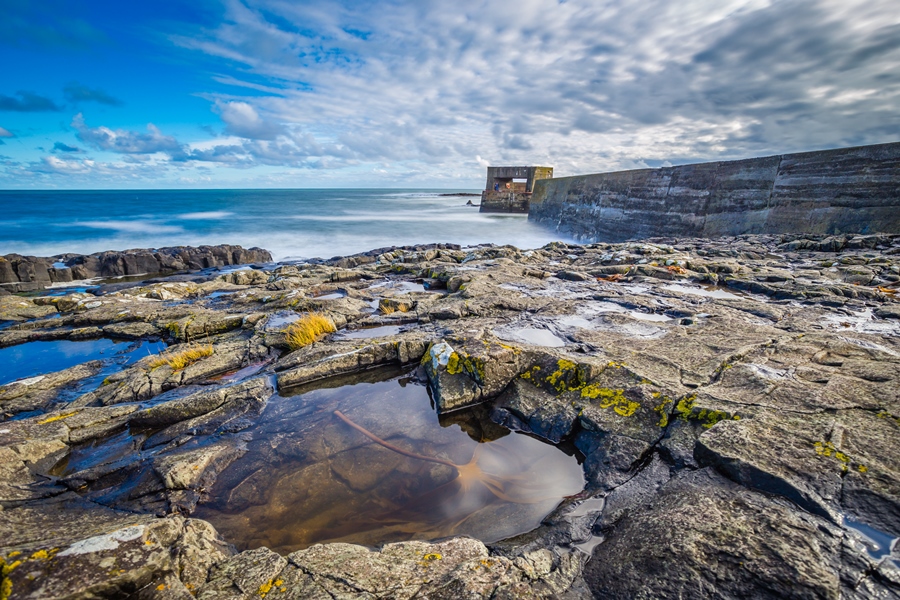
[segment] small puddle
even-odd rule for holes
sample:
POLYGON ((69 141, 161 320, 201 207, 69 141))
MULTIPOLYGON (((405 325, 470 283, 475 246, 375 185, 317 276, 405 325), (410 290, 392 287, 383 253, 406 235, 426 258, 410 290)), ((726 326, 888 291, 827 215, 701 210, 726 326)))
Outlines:
POLYGON ((847 313, 826 315, 823 320, 832 329, 853 331, 859 333, 878 335, 900 335, 900 322, 894 319, 876 319, 871 308, 859 311, 846 311, 851 314, 847 313))
POLYGON ((673 319, 665 315, 658 314, 654 313, 646 313, 632 310, 627 312, 628 315, 634 319, 652 322, 665 322, 670 321, 673 319))
POLYGON ((235 272, 247 270, 251 270, 251 267, 248 265, 234 265, 230 266, 217 267, 216 271, 217 273, 222 274, 230 274, 235 272))
POLYGON ((556 318, 554 321, 559 327, 567 329, 590 329, 595 325, 589 320, 582 317, 569 315, 556 318))
POLYGON ((362 339, 389 336, 398 334, 401 330, 401 326, 395 325, 387 325, 351 330, 345 330, 334 336, 333 340, 362 339))
POLYGON ((211 293, 206 296, 207 299, 214 299, 231 295, 235 294, 239 290, 218 290, 220 291, 215 291, 211 293))
POLYGON ((39 292, 39 296, 60 297, 76 293, 87 293, 91 290, 95 289, 100 286, 94 285, 79 285, 63 287, 53 287, 54 284, 49 287, 39 292))
POLYGON ((593 497, 595 498, 590 498, 580 503, 567 513, 567 517, 579 517, 586 516, 592 513, 601 513, 605 507, 606 501, 606 497, 593 497))
POLYGON ((899 538, 894 537, 887 533, 872 527, 864 523, 845 517, 843 521, 844 526, 850 528, 862 537, 868 553, 874 560, 880 560, 891 553, 899 538))
MULTIPOLYGON (((367 288, 368 291, 381 289, 383 290, 388 289, 403 293, 416 292, 424 292, 428 291, 424 284, 408 281, 388 281, 375 284, 367 288)), ((434 292, 438 290, 430 290, 434 292)))
POLYGON ((438 419, 425 387, 396 369, 366 380, 336 387, 301 390, 291 397, 273 397, 259 421, 248 430, 247 452, 224 470, 208 492, 211 502, 200 504, 194 516, 208 520, 241 550, 265 546, 284 554, 316 544, 337 541, 375 546, 401 540, 431 540, 453 535, 470 535, 488 543, 535 529, 564 497, 579 492, 585 483, 578 459, 536 439, 510 431, 488 420, 485 409, 457 411, 438 419), (336 410, 368 435, 335 415, 336 410), (395 449, 372 440, 373 435, 395 449))
POLYGON ((664 289, 674 291, 686 294, 719 299, 740 299, 741 297, 735 294, 719 289, 714 286, 708 288, 694 287, 677 284, 669 284, 662 287, 664 289))
POLYGON ((509 341, 517 341, 545 347, 561 347, 565 345, 565 341, 550 331, 546 329, 530 327, 522 327, 520 328, 508 328, 500 330, 495 330, 495 334, 500 338, 509 341))
MULTIPOLYGON (((0 384, 8 383, 16 380, 59 371, 92 360, 108 360, 111 366, 125 366, 149 355, 159 353, 168 346, 163 342, 146 342, 116 341, 104 338, 99 340, 79 341, 60 340, 56 341, 36 341, 0 349, 0 363, 2 370, 0 377, 0 384)), ((104 376, 111 372, 104 369, 104 376)))
POLYGON ((281 312, 270 315, 265 325, 265 331, 279 331, 288 325, 296 321, 300 318, 299 314, 292 312, 281 312))
POLYGON ((133 434, 129 429, 111 436, 93 440, 73 446, 69 453, 58 461, 47 473, 55 477, 64 477, 75 472, 85 471, 93 468, 120 460, 127 462, 134 460, 135 453, 140 455, 140 446, 146 436, 133 434))
POLYGON ((315 295, 314 294, 313 299, 318 300, 334 300, 343 298, 347 296, 346 292, 338 290, 337 291, 315 295))
POLYGON ((585 306, 585 310, 587 314, 617 313, 626 315, 637 320, 652 322, 667 322, 674 319, 665 315, 631 309, 614 302, 604 301, 595 301, 585 306))
POLYGON ((270 363, 266 361, 261 361, 263 362, 254 363, 242 368, 229 371, 213 376, 208 379, 211 381, 240 381, 253 375, 265 368, 270 363))
POLYGON ((605 537, 601 535, 591 535, 586 541, 572 545, 573 547, 590 557, 595 547, 601 544, 605 539, 605 537))

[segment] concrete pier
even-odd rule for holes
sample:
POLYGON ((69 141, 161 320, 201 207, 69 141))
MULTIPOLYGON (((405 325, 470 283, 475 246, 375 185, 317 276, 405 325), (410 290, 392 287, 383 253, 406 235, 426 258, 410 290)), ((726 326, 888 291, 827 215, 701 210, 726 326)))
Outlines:
POLYGON ((537 181, 552 178, 553 174, 553 167, 527 166, 523 167, 488 167, 485 189, 482 194, 480 212, 509 213, 528 213, 530 200, 533 193, 534 186, 537 181))
POLYGON ((900 233, 900 142, 884 144, 737 160, 537 180, 529 204, 529 219, 585 242, 615 242, 649 237, 670 236, 712 237, 758 233, 900 233))

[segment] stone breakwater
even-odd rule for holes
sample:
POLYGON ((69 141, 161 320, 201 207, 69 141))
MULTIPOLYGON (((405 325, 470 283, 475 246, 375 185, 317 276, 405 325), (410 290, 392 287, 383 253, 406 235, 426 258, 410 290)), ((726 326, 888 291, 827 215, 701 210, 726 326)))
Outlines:
MULTIPOLYGON (((132 284, 101 296, 0 297, 0 349, 27 349, 30 344, 103 338, 168 341, 170 352, 202 343, 210 351, 178 369, 151 356, 113 367, 96 360, 0 386, 0 594, 4 598, 554 598, 886 598, 900 596, 900 394, 900 235, 806 236, 790 235, 583 245, 552 244, 528 252, 512 247, 390 249, 338 259, 132 284), (191 515, 253 442, 248 431, 292 385, 331 386, 336 375, 353 378, 385 365, 403 365, 429 386, 438 412, 451 419, 459 408, 474 405, 491 421, 579 452, 587 486, 564 500, 534 531, 487 545, 467 537, 392 543, 376 549, 345 543, 317 544, 282 556, 263 546, 239 552, 208 523, 191 515), (310 311, 325 315, 339 330, 308 346, 289 351, 283 331, 285 321, 310 311), (386 335, 351 339, 368 326, 386 335)), ((259 475, 248 473, 240 486, 251 501, 264 492, 265 469, 289 449, 272 443, 259 475)), ((363 442, 335 436, 318 453, 325 471, 339 469, 342 452, 363 442)), ((405 422, 402 415, 375 415, 385 423, 405 422)), ((372 452, 372 461, 398 460, 393 454, 372 452)))
POLYGON ((9 292, 18 292, 39 290, 52 284, 89 279, 167 273, 175 271, 194 270, 231 265, 272 262, 272 257, 268 251, 258 248, 245 249, 240 246, 219 245, 218 246, 180 247, 99 252, 90 255, 64 254, 51 257, 38 257, 10 254, 0 257, 0 289, 9 292))
POLYGON ((614 242, 658 236, 689 236, 712 237, 743 234, 808 232, 818 234, 900 232, 900 143, 886 144, 738 160, 547 179, 536 182, 529 210, 529 219, 585 242, 596 241, 614 242))

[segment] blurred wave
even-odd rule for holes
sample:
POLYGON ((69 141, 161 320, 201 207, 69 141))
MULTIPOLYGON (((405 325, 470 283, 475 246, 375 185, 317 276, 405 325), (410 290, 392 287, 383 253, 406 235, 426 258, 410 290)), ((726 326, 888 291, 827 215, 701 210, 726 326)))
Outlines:
POLYGON ((346 255, 383 247, 437 242, 473 245, 488 243, 511 244, 521 248, 536 248, 561 237, 528 221, 526 215, 495 215, 479 213, 477 207, 465 205, 470 197, 448 196, 448 190, 331 189, 327 190, 191 190, 65 191, 0 191, 0 204, 4 209, 0 254, 14 253, 47 256, 68 252, 78 253, 182 245, 227 244, 266 248, 278 260, 346 255))

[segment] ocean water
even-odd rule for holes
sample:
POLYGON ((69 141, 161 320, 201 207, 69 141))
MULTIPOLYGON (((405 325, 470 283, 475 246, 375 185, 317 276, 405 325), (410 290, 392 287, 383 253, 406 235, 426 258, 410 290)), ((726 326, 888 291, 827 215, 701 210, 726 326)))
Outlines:
POLYGON ((0 254, 16 253, 39 256, 50 256, 67 252, 87 254, 100 251, 184 245, 231 244, 268 249, 277 260, 345 255, 387 246, 438 242, 471 245, 487 243, 515 245, 520 248, 536 248, 555 240, 571 241, 528 221, 525 215, 482 214, 466 203, 471 197, 441 195, 463 190, 298 189, 294 190, 152 190, 78 191, 0 191, 0 254))

